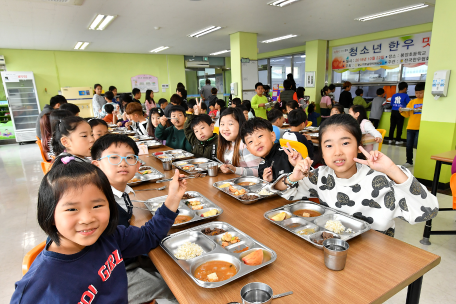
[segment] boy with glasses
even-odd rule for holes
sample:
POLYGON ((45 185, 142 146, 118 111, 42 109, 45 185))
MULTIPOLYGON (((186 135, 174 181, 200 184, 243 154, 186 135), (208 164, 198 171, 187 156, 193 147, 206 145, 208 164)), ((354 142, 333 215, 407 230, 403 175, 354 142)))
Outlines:
MULTIPOLYGON (((140 165, 140 161, 138 157, 139 150, 136 144, 132 139, 125 135, 115 134, 107 134, 96 141, 91 149, 92 163, 103 171, 109 180, 117 204, 118 214, 118 225, 129 226, 131 217, 133 213, 133 207, 128 193, 135 193, 127 184, 134 176, 138 170, 140 165)), ((130 259, 124 259, 127 272, 128 284, 128 295, 129 303, 147 303, 155 299, 168 299, 173 303, 177 303, 176 299, 148 257, 141 256, 130 259)))

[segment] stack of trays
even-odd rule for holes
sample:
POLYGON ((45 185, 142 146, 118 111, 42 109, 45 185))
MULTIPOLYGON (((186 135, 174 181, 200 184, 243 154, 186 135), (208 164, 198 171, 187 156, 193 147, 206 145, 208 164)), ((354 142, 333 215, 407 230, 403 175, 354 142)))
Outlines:
POLYGON ((213 184, 215 188, 233 197, 238 200, 244 204, 250 204, 261 199, 269 197, 274 195, 274 193, 268 192, 259 192, 262 188, 268 185, 268 182, 261 179, 257 177, 240 177, 236 178, 217 182, 213 184))
POLYGON ((164 174, 150 166, 144 166, 140 167, 139 172, 135 174, 134 178, 128 183, 129 186, 133 186, 143 182, 154 181, 156 181, 165 178, 164 174))
POLYGON ((174 166, 179 169, 189 174, 192 174, 200 172, 207 171, 207 164, 211 162, 213 162, 212 161, 206 158, 195 158, 197 159, 193 159, 182 161, 178 161, 173 163, 174 166))
POLYGON ((271 249, 265 246, 229 224, 224 222, 212 222, 182 231, 171 235, 162 240, 160 245, 189 276, 196 284, 204 288, 216 288, 224 285, 274 262, 278 255, 271 249), (195 276, 195 272, 199 266, 212 261, 218 261, 227 262, 233 265, 236 269, 236 274, 228 279, 221 281, 211 282, 198 279, 195 276), (186 242, 190 242, 200 246, 204 250, 201 255, 191 259, 179 259, 175 257, 178 248, 186 242), (263 259, 258 266, 251 266, 244 263, 242 259, 249 254, 258 250, 263 250, 263 259), (234 244, 224 247, 222 245, 222 237, 225 233, 229 233, 233 237, 238 237, 240 241, 234 244), (215 229, 221 229, 225 231, 212 236, 210 231, 215 229))
MULTIPOLYGON (((174 228, 184 226, 191 223, 204 220, 212 219, 217 217, 223 213, 223 209, 199 193, 194 191, 189 191, 185 193, 185 194, 178 207, 179 213, 177 220, 181 223, 175 223, 173 226, 174 228), (202 217, 204 213, 212 211, 212 210, 216 210, 216 214, 210 216, 202 217)), ((151 213, 154 214, 161 206, 165 201, 168 196, 163 196, 150 199, 145 202, 144 203, 151 213)))
POLYGON ((152 156, 160 160, 167 158, 179 159, 180 160, 191 158, 195 155, 193 154, 181 149, 174 149, 176 150, 171 150, 158 152, 152 153, 152 156))
POLYGON ((264 217, 271 222, 309 242, 319 248, 323 249, 322 245, 316 242, 323 239, 322 233, 330 234, 334 237, 347 241, 357 236, 370 230, 370 225, 364 221, 345 214, 341 213, 336 210, 308 201, 299 201, 265 212, 264 217), (345 228, 345 232, 335 233, 325 228, 326 223, 330 220, 335 221, 340 221, 345 228), (285 213, 285 219, 278 221, 270 219, 283 212, 285 213), (317 216, 309 217, 305 217, 296 215, 305 213, 304 212, 317 216))

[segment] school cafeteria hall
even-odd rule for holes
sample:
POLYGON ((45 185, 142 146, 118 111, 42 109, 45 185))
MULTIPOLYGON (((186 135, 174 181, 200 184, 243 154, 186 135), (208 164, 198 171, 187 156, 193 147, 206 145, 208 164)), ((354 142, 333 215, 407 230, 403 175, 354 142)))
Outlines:
POLYGON ((456 263, 456 78, 453 31, 456 27, 456 0, 128 0, 0 0, 0 241, 1 245, 0 303, 162 304, 361 303, 415 304, 456 303, 454 277, 456 263))

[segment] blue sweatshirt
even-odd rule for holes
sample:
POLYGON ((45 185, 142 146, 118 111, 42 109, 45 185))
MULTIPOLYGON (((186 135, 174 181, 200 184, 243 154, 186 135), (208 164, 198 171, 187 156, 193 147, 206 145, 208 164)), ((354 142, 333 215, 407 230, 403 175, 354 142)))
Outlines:
POLYGON ((391 99, 392 110, 394 110, 398 111, 400 107, 405 108, 410 101, 410 98, 407 93, 397 93, 393 95, 391 99))
POLYGON ((89 303, 94 304, 111 303, 128 303, 128 296, 127 291, 128 287, 124 259, 146 254, 152 249, 158 246, 161 240, 166 236, 178 214, 171 211, 164 205, 157 210, 153 218, 140 228, 132 226, 126 228, 120 224, 112 235, 107 236, 103 234, 93 245, 85 247, 82 251, 71 255, 65 255, 46 250, 52 242, 48 239, 45 249, 35 259, 29 270, 21 280, 16 283, 16 288, 10 303, 89 303))

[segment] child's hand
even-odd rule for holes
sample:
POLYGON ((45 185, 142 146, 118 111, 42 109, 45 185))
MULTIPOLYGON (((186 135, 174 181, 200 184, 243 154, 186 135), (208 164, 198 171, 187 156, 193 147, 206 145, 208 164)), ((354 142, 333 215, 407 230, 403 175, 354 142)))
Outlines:
POLYGON ((118 122, 117 125, 117 126, 121 127, 122 126, 122 122, 118 122))
POLYGON ((233 165, 227 164, 225 164, 220 167, 220 168, 222 172, 226 174, 227 173, 233 173, 229 170, 235 171, 236 169, 233 165))
POLYGON ((293 182, 295 182, 301 180, 306 176, 307 176, 307 172, 309 171, 311 166, 313 162, 308 156, 307 158, 299 160, 295 166, 295 167, 292 173, 289 177, 289 179, 293 182))
POLYGON ((198 98, 196 98, 196 104, 193 108, 194 112, 194 115, 199 115, 201 112, 202 114, 201 105, 203 101, 200 99, 199 101, 198 98))
POLYGON ((374 139, 376 143, 381 143, 383 141, 381 137, 375 137, 374 139))
POLYGON ((296 165, 298 161, 302 160, 302 157, 300 153, 293 149, 290 145, 290 143, 287 143, 287 147, 284 147, 283 149, 288 156, 288 159, 291 165, 292 164, 294 166, 296 165))
POLYGON ((407 180, 407 177, 404 172, 397 167, 392 160, 385 155, 379 151, 374 151, 368 152, 360 145, 359 149, 366 157, 367 160, 362 160, 354 157, 354 161, 368 166, 373 170, 378 171, 387 175, 394 181, 398 184, 401 184, 407 180))
POLYGON ((399 112, 403 112, 402 109, 402 107, 400 107, 399 110, 399 112))
POLYGON ((273 178, 272 169, 273 168, 269 167, 265 169, 264 168, 263 175, 263 180, 264 180, 268 182, 272 182, 273 178))
POLYGON ((131 123, 133 122, 130 121, 126 122, 124 126, 128 128, 129 127, 133 124, 131 123))
POLYGON ((169 184, 169 189, 168 196, 165 202, 166 207, 170 210, 174 212, 176 212, 179 206, 180 201, 182 198, 187 189, 187 180, 183 180, 179 181, 179 177, 185 177, 185 175, 183 174, 179 174, 179 170, 177 169, 176 169, 174 174, 173 179, 169 184))
POLYGON ((166 122, 169 120, 164 116, 161 116, 159 119, 160 124, 165 127, 166 126, 166 122))
POLYGON ((306 134, 303 135, 305 136, 307 140, 311 141, 312 137, 311 139, 310 135, 306 134))

